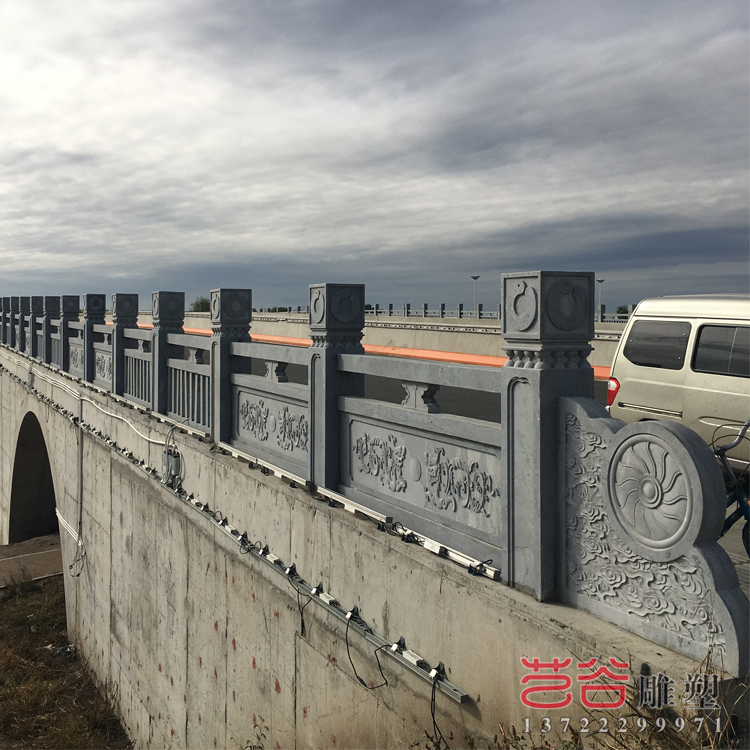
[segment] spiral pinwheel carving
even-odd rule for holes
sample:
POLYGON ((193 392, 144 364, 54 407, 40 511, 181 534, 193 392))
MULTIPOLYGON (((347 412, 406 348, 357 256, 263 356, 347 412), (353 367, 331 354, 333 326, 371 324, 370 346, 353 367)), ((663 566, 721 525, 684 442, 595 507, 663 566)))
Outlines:
POLYGON ((613 458, 610 470, 610 499, 612 510, 623 529, 634 539, 646 547, 656 550, 666 550, 677 544, 687 532, 693 513, 693 500, 685 469, 664 441, 652 435, 634 436, 622 443, 613 458))

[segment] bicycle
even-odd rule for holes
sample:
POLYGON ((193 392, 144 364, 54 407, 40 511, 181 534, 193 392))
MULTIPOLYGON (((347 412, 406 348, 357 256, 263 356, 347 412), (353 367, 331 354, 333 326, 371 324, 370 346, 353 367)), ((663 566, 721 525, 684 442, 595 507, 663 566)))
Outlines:
POLYGON ((745 524, 742 530, 742 539, 746 552, 750 558, 750 506, 745 487, 748 477, 746 473, 738 480, 726 456, 727 452, 738 445, 745 438, 745 434, 750 427, 750 419, 744 423, 735 439, 730 443, 717 447, 713 451, 723 466, 727 491, 727 509, 737 502, 737 508, 726 518, 719 538, 723 537, 738 520, 744 517, 745 524))

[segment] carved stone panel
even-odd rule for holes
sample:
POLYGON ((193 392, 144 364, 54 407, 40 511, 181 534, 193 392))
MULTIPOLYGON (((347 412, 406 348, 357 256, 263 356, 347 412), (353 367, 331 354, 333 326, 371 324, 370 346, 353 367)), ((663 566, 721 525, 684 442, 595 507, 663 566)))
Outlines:
POLYGON ((500 486, 501 476, 499 455, 485 446, 469 445, 462 441, 453 443, 439 434, 407 429, 402 426, 389 425, 347 415, 349 455, 342 483, 353 488, 421 512, 432 519, 469 532, 480 531, 490 537, 498 533, 500 526, 500 486))
POLYGON ((71 342, 69 346, 69 372, 77 377, 83 377, 84 355, 82 346, 75 345, 71 342))
POLYGON ((722 491, 718 467, 702 460, 713 458, 704 443, 702 449, 682 425, 654 422, 627 426, 608 418, 603 408, 586 399, 564 400, 564 439, 565 599, 641 635, 701 661, 709 650, 731 670, 748 669, 748 601, 740 590, 732 562, 717 543, 718 525, 703 512, 723 518, 722 491), (602 415, 591 419, 590 412, 602 415))
POLYGON ((310 425, 307 407, 296 402, 288 401, 275 394, 238 386, 235 392, 236 413, 234 419, 234 438, 252 449, 258 457, 271 461, 285 458, 294 462, 307 464, 309 457, 310 425))
POLYGON ((112 359, 111 354, 104 352, 97 351, 95 354, 95 378, 101 380, 111 383, 112 375, 112 359))

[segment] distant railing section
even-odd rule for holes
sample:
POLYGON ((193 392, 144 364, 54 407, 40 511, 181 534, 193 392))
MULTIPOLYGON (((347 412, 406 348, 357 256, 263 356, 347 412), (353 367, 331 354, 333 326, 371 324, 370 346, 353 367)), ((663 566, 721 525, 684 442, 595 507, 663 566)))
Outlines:
MULTIPOLYGON (((593 400, 593 372, 587 360, 594 335, 594 275, 590 273, 538 272, 503 275, 503 309, 487 313, 499 319, 508 362, 500 368, 365 354, 362 342, 365 324, 364 285, 312 284, 307 315, 312 346, 272 345, 251 340, 252 291, 220 288, 211 292, 211 335, 184 332, 184 293, 156 291, 152 296, 152 327, 138 327, 138 295, 113 294, 111 324, 105 324, 105 295, 21 298, 3 296, 0 317, 1 344, 209 436, 213 442, 280 469, 290 478, 369 510, 392 529, 394 519, 429 540, 436 553, 448 548, 471 558, 474 568, 544 600, 562 599, 698 659, 712 643, 737 670, 748 669, 747 601, 736 586, 717 585, 714 574, 732 564, 716 543, 725 509, 720 471, 707 446, 685 427, 653 422, 627 426, 610 418, 593 400), (441 411, 441 389, 462 389, 480 402, 482 419, 458 416, 441 411), (390 381, 391 402, 365 394, 365 376, 390 381), (692 580, 673 607, 675 590, 661 583, 686 576, 692 580), (697 477, 691 491, 675 482, 682 477, 697 477), (639 515, 618 510, 632 503, 644 505, 639 515), (717 515, 712 528, 701 524, 702 513, 717 515), (675 491, 665 512, 659 498, 675 491), (714 608, 711 616, 699 610, 705 600, 714 608), (640 521, 658 510, 653 526, 640 521), (713 640, 711 618, 720 624, 713 640)), ((404 304, 399 317, 470 317, 461 309, 412 310, 404 304)), ((375 314, 397 316, 395 309, 374 307, 375 314)))

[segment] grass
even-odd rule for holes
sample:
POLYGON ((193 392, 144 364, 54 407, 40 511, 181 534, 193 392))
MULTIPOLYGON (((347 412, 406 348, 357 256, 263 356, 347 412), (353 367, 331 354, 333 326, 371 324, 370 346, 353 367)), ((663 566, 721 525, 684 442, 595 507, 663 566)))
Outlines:
POLYGON ((65 605, 62 575, 40 581, 21 580, 0 591, 0 738, 0 748, 77 748, 124 749, 132 746, 113 711, 112 696, 101 693, 95 686, 85 663, 75 652, 68 656, 55 655, 55 650, 70 643, 66 631, 65 605))

